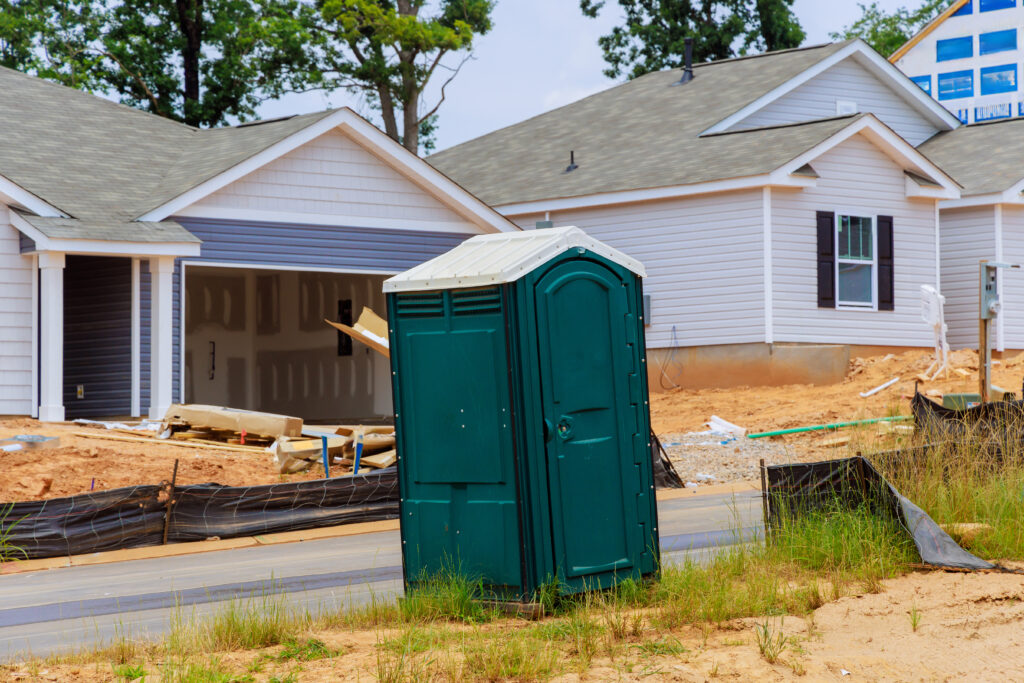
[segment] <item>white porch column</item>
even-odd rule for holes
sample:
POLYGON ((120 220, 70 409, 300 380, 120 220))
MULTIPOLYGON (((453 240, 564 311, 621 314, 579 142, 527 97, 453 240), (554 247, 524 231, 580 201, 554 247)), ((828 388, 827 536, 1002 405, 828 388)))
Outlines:
POLYGON ((155 257, 148 260, 151 276, 151 322, 150 353, 151 373, 149 418, 154 419, 162 419, 172 402, 172 379, 174 371, 172 353, 173 327, 173 279, 174 257, 155 257))
POLYGON ((64 308, 63 273, 65 265, 65 254, 61 252, 40 252, 38 256, 40 295, 39 330, 39 353, 40 365, 38 417, 43 422, 58 422, 66 419, 63 402, 64 344, 63 334, 64 308))

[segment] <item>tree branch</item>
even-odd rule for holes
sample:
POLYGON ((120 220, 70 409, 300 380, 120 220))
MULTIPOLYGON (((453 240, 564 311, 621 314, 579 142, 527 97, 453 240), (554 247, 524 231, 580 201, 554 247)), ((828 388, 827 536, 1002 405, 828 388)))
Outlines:
POLYGON ((436 113, 445 100, 445 88, 458 74, 464 64, 472 58, 472 54, 467 54, 461 61, 458 66, 451 70, 452 72, 448 79, 441 85, 441 95, 439 100, 433 108, 418 120, 418 124, 422 123, 436 113))

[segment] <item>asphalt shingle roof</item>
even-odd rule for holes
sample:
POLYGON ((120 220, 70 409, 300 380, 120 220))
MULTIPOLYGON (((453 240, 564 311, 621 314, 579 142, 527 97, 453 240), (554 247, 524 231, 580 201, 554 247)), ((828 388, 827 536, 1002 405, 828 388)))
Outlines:
POLYGON ((846 46, 848 41, 751 57, 694 65, 695 80, 675 87, 682 73, 680 69, 651 73, 570 104, 430 156, 427 161, 489 204, 497 205, 625 190, 672 186, 759 174, 773 170, 849 124, 849 117, 733 134, 699 136, 703 131, 846 46), (578 169, 566 174, 571 149, 578 169))
POLYGON ((0 120, 4 133, 4 144, 0 146, 0 174, 72 218, 42 218, 21 213, 24 218, 47 236, 67 238, 159 242, 196 242, 196 238, 171 220, 148 224, 134 219, 331 113, 325 112, 229 128, 201 130, 5 68, 0 68, 0 120))
POLYGON ((1024 179, 1024 119, 1017 118, 994 122, 962 126, 951 131, 941 132, 919 146, 918 150, 943 169, 963 187, 962 196, 1002 192, 1024 179))

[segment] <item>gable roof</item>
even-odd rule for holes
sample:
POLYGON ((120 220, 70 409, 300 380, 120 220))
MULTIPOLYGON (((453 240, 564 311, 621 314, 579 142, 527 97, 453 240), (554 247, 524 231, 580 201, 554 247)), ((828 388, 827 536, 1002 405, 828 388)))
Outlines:
MULTIPOLYGON (((22 210, 16 215, 40 238, 137 242, 199 243, 193 235, 165 215, 153 217, 153 211, 268 150, 333 121, 360 120, 366 127, 365 138, 387 138, 348 108, 215 129, 198 129, 0 66, 0 119, 4 132, 4 144, 0 146, 0 196, 22 210)), ((516 229, 511 224, 403 148, 401 153, 413 159, 401 163, 423 166, 438 185, 449 182, 458 202, 481 222, 489 221, 502 229, 516 229)))
MULTIPOLYGON (((586 98, 432 155, 427 160, 441 171, 465 183, 471 191, 492 205, 504 206, 542 200, 696 184, 769 173, 791 159, 825 141, 850 123, 850 116, 759 129, 709 134, 725 118, 784 86, 824 60, 854 48, 870 50, 860 40, 844 42, 695 65, 695 78, 684 85, 674 86, 681 74, 678 69, 647 74, 586 98), (578 168, 566 173, 571 150, 578 168)), ((951 115, 928 97, 930 104, 952 119, 951 115)), ((893 67, 885 65, 897 78, 907 80, 893 67)))
POLYGON ((944 169, 962 185, 965 200, 971 195, 982 195, 1005 192, 1014 188, 1024 180, 1024 119, 1017 118, 964 126, 954 130, 938 134, 917 148, 944 169))
POLYGON ((953 0, 952 4, 921 29, 918 33, 913 36, 903 45, 899 48, 888 58, 890 62, 894 63, 902 57, 946 20, 965 5, 972 0, 953 0))

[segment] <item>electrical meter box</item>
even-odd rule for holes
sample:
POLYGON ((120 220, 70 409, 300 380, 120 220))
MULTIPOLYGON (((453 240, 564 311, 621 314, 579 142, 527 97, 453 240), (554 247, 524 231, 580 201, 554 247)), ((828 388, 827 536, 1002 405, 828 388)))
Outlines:
POLYGON ((608 587, 627 578, 637 579, 656 573, 659 563, 658 527, 652 466, 640 263, 590 237, 575 227, 475 236, 449 252, 386 281, 399 476, 403 567, 407 587, 420 579, 452 570, 481 581, 495 599, 529 601, 540 586, 550 584, 567 593, 608 587))

